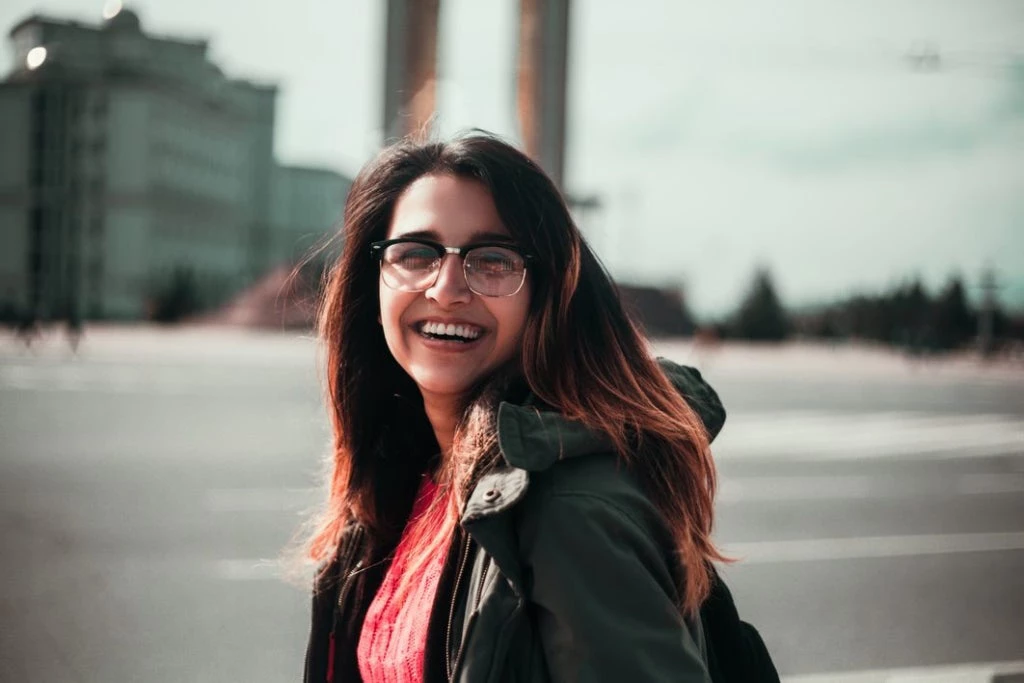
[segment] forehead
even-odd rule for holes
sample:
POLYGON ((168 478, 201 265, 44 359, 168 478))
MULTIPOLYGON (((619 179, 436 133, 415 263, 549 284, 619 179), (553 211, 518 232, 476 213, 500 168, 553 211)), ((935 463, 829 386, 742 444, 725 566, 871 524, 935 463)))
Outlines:
POLYGON ((406 236, 429 237, 450 246, 458 246, 473 241, 509 236, 509 232, 503 224, 488 189, 481 182, 449 175, 427 175, 416 180, 405 189, 396 202, 387 236, 388 239, 406 236))

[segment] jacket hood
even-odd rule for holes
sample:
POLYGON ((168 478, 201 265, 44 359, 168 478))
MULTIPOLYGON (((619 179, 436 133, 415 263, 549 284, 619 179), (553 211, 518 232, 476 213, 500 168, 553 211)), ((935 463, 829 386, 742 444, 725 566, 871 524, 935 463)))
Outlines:
MULTIPOLYGON (((530 404, 519 405, 502 401, 498 411, 498 437, 501 453, 510 466, 529 471, 543 471, 560 459, 609 450, 611 446, 606 436, 578 422, 566 419, 556 412, 542 410, 530 404)), ((702 420, 711 441, 720 432, 725 420, 725 410, 715 391, 706 383, 695 368, 680 365, 659 357, 658 363, 675 388, 702 420)))

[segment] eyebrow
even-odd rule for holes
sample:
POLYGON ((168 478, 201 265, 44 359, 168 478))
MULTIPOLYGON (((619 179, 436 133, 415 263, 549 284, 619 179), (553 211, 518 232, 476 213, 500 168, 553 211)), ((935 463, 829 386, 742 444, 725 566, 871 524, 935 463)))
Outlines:
MULTIPOLYGON (((512 237, 505 233, 493 231, 477 231, 472 233, 467 243, 471 244, 479 242, 487 242, 491 241, 513 243, 514 241, 512 237)), ((396 238, 419 238, 432 240, 440 243, 441 239, 439 233, 430 229, 413 231, 396 236, 396 238)))

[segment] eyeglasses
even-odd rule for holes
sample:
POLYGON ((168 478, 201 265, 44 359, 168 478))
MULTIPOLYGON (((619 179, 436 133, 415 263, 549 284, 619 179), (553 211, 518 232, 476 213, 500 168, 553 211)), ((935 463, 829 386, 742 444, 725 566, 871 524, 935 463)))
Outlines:
POLYGON ((459 247, 449 247, 430 240, 415 238, 401 238, 376 242, 370 245, 371 253, 379 259, 383 282, 392 289, 414 292, 427 290, 436 283, 444 257, 448 254, 454 254, 462 257, 464 274, 469 289, 478 295, 490 297, 505 297, 517 294, 525 282, 527 262, 533 258, 512 245, 498 242, 482 242, 459 247))

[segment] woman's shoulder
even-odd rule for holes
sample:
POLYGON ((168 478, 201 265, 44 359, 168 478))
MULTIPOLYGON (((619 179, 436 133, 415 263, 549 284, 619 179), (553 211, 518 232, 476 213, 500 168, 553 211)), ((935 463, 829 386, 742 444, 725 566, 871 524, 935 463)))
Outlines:
POLYGON ((621 457, 611 449, 588 453, 583 456, 558 460, 545 470, 531 473, 531 487, 540 497, 576 495, 587 496, 619 495, 640 490, 639 482, 623 461, 621 457))
POLYGON ((636 477, 612 450, 559 461, 544 471, 531 473, 529 487, 522 501, 521 518, 540 520, 541 525, 549 525, 557 520, 578 515, 602 517, 615 516, 646 535, 660 535, 664 532, 660 515, 636 477))

